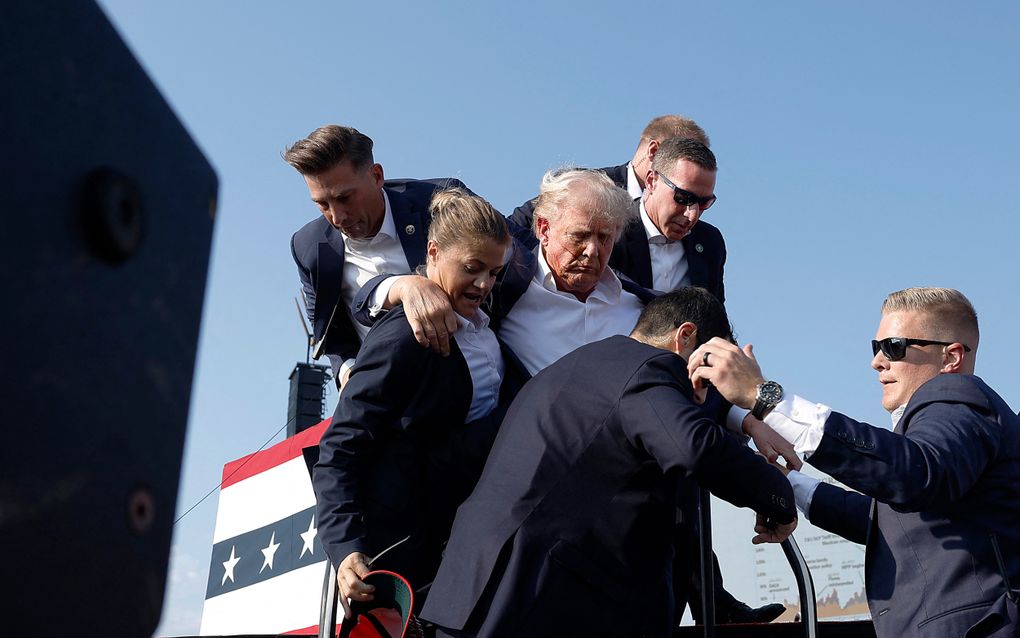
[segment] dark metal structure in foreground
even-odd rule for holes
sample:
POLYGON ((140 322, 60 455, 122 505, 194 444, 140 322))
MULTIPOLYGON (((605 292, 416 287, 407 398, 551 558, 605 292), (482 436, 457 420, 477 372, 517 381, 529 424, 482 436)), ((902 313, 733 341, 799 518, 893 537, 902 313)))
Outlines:
POLYGON ((0 198, 2 202, 0 350, 2 357, 0 416, 0 546, 5 549, 2 569, 5 592, 2 635, 152 636, 161 613, 217 194, 214 171, 97 5, 89 0, 5 1, 0 28, 0 78, 5 92, 0 108, 0 198))

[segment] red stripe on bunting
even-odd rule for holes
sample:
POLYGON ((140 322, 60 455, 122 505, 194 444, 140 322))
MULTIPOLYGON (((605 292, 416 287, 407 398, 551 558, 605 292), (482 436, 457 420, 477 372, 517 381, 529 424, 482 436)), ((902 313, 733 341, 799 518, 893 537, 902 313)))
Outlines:
POLYGON ((228 463, 224 467, 221 489, 225 488, 291 460, 302 456, 302 448, 317 445, 321 437, 331 420, 329 418, 271 447, 256 453, 250 454, 228 463))

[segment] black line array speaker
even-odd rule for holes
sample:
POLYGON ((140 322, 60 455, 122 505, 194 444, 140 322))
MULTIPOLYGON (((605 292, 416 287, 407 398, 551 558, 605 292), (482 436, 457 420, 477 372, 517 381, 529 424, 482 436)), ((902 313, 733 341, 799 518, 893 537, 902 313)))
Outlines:
POLYGON ((0 362, 0 573, 3 583, 0 635, 151 636, 161 612, 213 225, 218 180, 212 168, 97 5, 89 0, 15 0, 4 3, 0 27, 0 192, 3 219, 0 223, 0 362))
POLYGON ((290 437, 322 421, 323 415, 325 385, 330 379, 328 375, 329 367, 320 365, 304 363, 297 363, 290 376, 290 384, 288 408, 287 437, 290 437))

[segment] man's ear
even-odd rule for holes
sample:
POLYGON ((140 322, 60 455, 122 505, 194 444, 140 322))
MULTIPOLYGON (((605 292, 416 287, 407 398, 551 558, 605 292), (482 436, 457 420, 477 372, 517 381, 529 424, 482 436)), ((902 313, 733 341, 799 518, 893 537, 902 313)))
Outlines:
POLYGON ((435 263, 437 258, 438 252, 438 247, 437 243, 433 240, 428 240, 426 250, 427 256, 429 263, 435 263))
POLYGON ((548 245, 549 237, 549 222, 545 217, 536 216, 535 221, 538 238, 542 246, 548 245))
POLYGON ((684 322, 674 331, 673 342, 674 352, 679 355, 687 359, 697 346, 697 326, 691 322, 684 322))
POLYGON ((651 193, 654 189, 654 185, 658 183, 658 175, 653 169, 649 168, 648 172, 645 177, 645 194, 646 196, 651 193))
POLYGON ((646 154, 650 164, 658 150, 660 143, 656 140, 650 140, 646 148, 646 154))
POLYGON ((963 371, 964 356, 966 355, 963 345, 960 343, 953 343, 948 346, 944 347, 943 354, 943 365, 940 373, 959 373, 963 371))
POLYGON ((384 183, 384 173, 383 168, 380 164, 376 163, 369 168, 373 181, 376 187, 382 188, 384 183))

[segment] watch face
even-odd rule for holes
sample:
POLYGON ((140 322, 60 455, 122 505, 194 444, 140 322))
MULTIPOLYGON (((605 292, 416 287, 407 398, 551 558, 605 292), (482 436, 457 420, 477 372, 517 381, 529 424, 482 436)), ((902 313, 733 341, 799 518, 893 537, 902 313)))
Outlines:
POLYGON ((783 399, 783 390, 781 386, 774 381, 766 381, 758 388, 758 399, 770 405, 776 405, 783 399))

